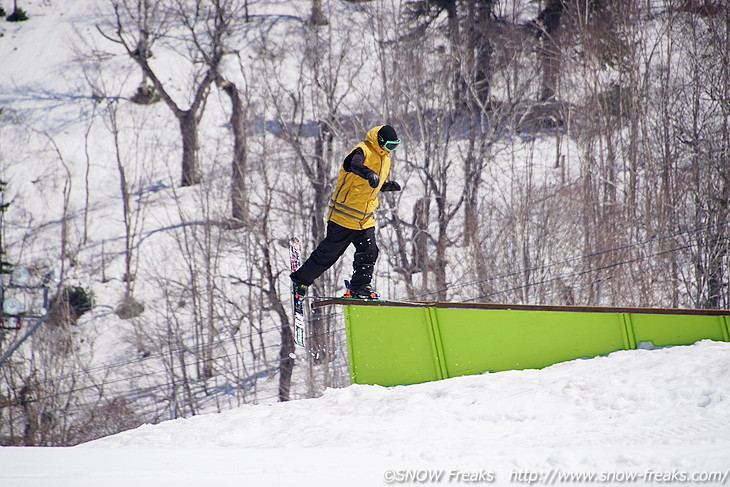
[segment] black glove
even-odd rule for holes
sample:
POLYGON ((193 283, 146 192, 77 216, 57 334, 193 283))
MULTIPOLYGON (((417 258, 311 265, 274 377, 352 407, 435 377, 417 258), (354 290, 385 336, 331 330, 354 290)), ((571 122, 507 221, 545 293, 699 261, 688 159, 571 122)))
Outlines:
POLYGON ((367 180, 371 188, 375 188, 379 185, 380 179, 377 173, 373 172, 372 172, 367 175, 367 180))
POLYGON ((401 186, 395 181, 386 181, 382 186, 380 190, 383 191, 399 191, 401 190, 401 186))

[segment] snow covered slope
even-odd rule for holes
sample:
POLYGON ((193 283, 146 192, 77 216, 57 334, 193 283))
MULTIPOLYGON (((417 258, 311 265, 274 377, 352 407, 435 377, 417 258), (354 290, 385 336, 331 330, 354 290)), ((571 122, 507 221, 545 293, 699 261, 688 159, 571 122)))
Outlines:
POLYGON ((655 485, 659 479, 711 480, 706 485, 727 484, 730 471, 730 343, 703 341, 691 346, 617 352, 605 357, 572 361, 540 370, 513 371, 450 379, 438 382, 390 388, 357 385, 328 392, 321 398, 269 405, 249 406, 226 412, 142 427, 78 447, 63 449, 0 448, 0 486, 153 486, 382 485, 386 483, 430 483, 428 476, 447 484, 482 483, 505 485, 527 481, 563 483, 566 475, 593 475, 596 482, 615 484, 633 474, 636 485, 655 485))

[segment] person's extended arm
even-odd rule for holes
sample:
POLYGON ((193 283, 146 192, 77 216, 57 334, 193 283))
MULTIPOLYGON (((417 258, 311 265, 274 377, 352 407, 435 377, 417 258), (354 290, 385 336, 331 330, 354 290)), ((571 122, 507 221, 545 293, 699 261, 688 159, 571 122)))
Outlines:
POLYGON ((364 164, 365 158, 364 152, 360 148, 356 148, 345 161, 344 166, 345 170, 353 173, 367 180, 370 186, 374 188, 378 186, 380 180, 378 174, 364 164))

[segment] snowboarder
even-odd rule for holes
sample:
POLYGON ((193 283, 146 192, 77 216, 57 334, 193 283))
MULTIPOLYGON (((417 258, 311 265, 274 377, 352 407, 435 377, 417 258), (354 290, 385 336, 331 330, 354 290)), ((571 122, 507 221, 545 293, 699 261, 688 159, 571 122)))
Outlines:
POLYGON ((308 286, 338 260, 351 243, 355 248, 352 279, 344 297, 375 299, 380 297, 371 284, 373 269, 379 253, 375 236, 375 220, 373 212, 379 203, 377 196, 379 191, 401 191, 400 185, 394 181, 386 181, 390 168, 390 152, 396 149, 400 142, 395 130, 388 124, 369 129, 365 140, 357 145, 344 159, 329 206, 326 236, 298 270, 290 274, 295 295, 305 295, 308 286))

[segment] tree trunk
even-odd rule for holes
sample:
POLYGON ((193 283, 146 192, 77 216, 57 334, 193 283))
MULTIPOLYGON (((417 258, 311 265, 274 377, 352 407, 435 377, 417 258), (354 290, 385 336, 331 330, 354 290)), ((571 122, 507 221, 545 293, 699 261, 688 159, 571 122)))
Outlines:
POLYGON ((314 240, 318 242, 324 239, 326 231, 325 224, 323 218, 328 208, 330 195, 328 189, 328 182, 330 178, 329 172, 328 155, 331 151, 333 136, 328 122, 320 120, 318 123, 318 134, 315 141, 315 145, 314 172, 315 178, 312 182, 314 193, 314 207, 312 223, 312 227, 314 240))
POLYGON ((317 26, 321 26, 328 25, 329 22, 324 14, 322 7, 322 0, 312 0, 312 8, 310 18, 310 24, 317 26))
POLYGON ((178 118, 180 126, 182 138, 182 165, 181 186, 191 186, 200 183, 200 179, 198 174, 197 161, 198 136, 197 129, 197 120, 195 114, 192 110, 178 111, 178 118))
POLYGON ((540 13, 538 17, 540 44, 538 51, 538 55, 539 63, 542 74, 540 96, 540 101, 548 101, 554 99, 555 95, 560 63, 559 51, 556 38, 564 9, 564 4, 563 0, 550 0, 545 7, 540 13))
POLYGON ((287 322, 283 322, 281 326, 281 344, 279 356, 279 401, 282 402, 290 400, 290 395, 291 381, 294 364, 294 359, 291 355, 295 350, 295 344, 291 327, 287 322))
MULTIPOLYGON (((314 210, 312 214, 312 233, 315 243, 324 239, 326 232, 325 222, 323 218, 327 210, 330 196, 327 183, 330 178, 329 173, 328 155, 331 150, 333 137, 327 121, 319 120, 318 125, 318 132, 315 142, 315 153, 313 170, 315 177, 312 181, 312 186, 314 190, 314 210)), ((309 335, 310 343, 309 347, 313 354, 314 364, 326 363, 333 358, 330 352, 334 346, 332 333, 330 332, 332 319, 324 314, 318 313, 310 322, 311 331, 309 335)))
POLYGON ((228 94, 231 99, 232 107, 232 112, 230 120, 234 138, 233 150, 231 189, 232 218, 236 221, 245 222, 248 220, 248 215, 247 194, 245 182, 246 168, 246 156, 245 119, 245 113, 238 89, 235 84, 227 81, 222 84, 223 90, 228 94))
POLYGON ((38 420, 38 413, 33 409, 32 405, 34 401, 32 396, 33 394, 33 388, 27 384, 22 387, 19 396, 19 402, 22 407, 26 422, 24 430, 24 446, 37 446, 37 435, 39 427, 38 420))

